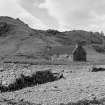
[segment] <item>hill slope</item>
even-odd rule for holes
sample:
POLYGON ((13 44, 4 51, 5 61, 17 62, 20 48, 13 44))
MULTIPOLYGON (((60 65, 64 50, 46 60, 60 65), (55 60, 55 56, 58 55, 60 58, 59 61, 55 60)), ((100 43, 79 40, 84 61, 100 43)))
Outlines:
POLYGON ((72 46, 76 46, 74 45, 78 42, 76 41, 85 41, 85 45, 84 47, 88 53, 88 59, 89 61, 104 60, 105 58, 105 46, 105 37, 101 34, 97 32, 89 32, 80 30, 76 30, 64 32, 60 32, 55 30, 45 30, 47 31, 37 30, 31 29, 28 25, 24 23, 20 20, 19 19, 15 19, 8 17, 0 17, 0 57, 1 61, 32 61, 30 62, 37 61, 47 61, 49 56, 50 56, 48 52, 51 52, 53 56, 54 54, 57 50, 58 48, 61 52, 66 53, 68 49, 71 53, 72 46), (65 48, 67 49, 63 51, 64 48, 65 49, 65 48), (62 50, 60 50, 61 48, 62 50), (49 50, 50 49, 52 50, 49 50))

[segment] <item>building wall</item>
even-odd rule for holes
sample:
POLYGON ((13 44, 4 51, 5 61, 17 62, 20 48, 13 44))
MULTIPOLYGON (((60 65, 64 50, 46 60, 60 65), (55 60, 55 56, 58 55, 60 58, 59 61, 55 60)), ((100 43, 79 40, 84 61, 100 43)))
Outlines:
POLYGON ((73 56, 72 55, 64 54, 60 54, 62 55, 57 56, 59 55, 55 55, 51 56, 51 61, 54 61, 52 62, 57 61, 65 61, 66 62, 73 61, 73 56))
POLYGON ((86 61, 87 57, 85 56, 87 55, 85 50, 81 45, 77 45, 79 46, 76 46, 75 50, 73 52, 73 61, 86 61))

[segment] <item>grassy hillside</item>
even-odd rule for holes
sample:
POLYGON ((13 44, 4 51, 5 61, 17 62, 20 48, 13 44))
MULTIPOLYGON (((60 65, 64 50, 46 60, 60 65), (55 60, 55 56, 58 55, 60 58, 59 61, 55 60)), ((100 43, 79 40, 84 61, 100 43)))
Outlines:
POLYGON ((26 61, 35 62, 33 61, 45 62, 47 61, 49 56, 48 53, 51 52, 53 56, 55 52, 59 49, 61 52, 62 53, 72 52, 72 46, 76 46, 74 45, 79 41, 84 41, 85 43, 84 47, 88 53, 88 60, 91 61, 104 60, 105 58, 105 37, 103 34, 96 32, 90 32, 79 30, 68 31, 64 32, 60 32, 56 30, 45 30, 47 31, 31 29, 28 25, 24 23, 20 20, 19 19, 15 19, 8 17, 0 17, 0 60, 3 61, 26 61), (50 51, 49 49, 50 47, 50 51))

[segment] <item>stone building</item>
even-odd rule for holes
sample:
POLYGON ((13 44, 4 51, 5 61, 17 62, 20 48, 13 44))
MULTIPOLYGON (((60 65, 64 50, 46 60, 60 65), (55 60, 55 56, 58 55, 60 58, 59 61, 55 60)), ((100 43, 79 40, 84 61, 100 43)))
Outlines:
POLYGON ((85 50, 81 44, 77 44, 75 49, 73 51, 73 55, 72 53, 73 57, 73 61, 83 61, 83 62, 87 60, 86 55, 87 55, 85 50))
POLYGON ((60 46, 52 47, 54 48, 50 49, 49 54, 46 55, 50 55, 50 60, 54 62, 54 61, 58 61, 71 62, 80 61, 84 61, 82 62, 86 61, 86 52, 82 45, 78 44, 75 46, 76 45, 64 46, 60 46))

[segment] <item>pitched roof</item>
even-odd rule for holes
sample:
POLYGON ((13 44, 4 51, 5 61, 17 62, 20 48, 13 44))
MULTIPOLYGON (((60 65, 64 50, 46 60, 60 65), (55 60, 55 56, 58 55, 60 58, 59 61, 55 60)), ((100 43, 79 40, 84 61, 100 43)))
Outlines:
POLYGON ((59 54, 72 54, 74 49, 75 49, 75 45, 70 45, 72 46, 58 46, 54 47, 48 52, 50 55, 59 54))
POLYGON ((79 53, 79 52, 83 54, 87 54, 86 53, 85 49, 81 46, 77 47, 75 47, 73 51, 73 55, 75 53, 79 53))

